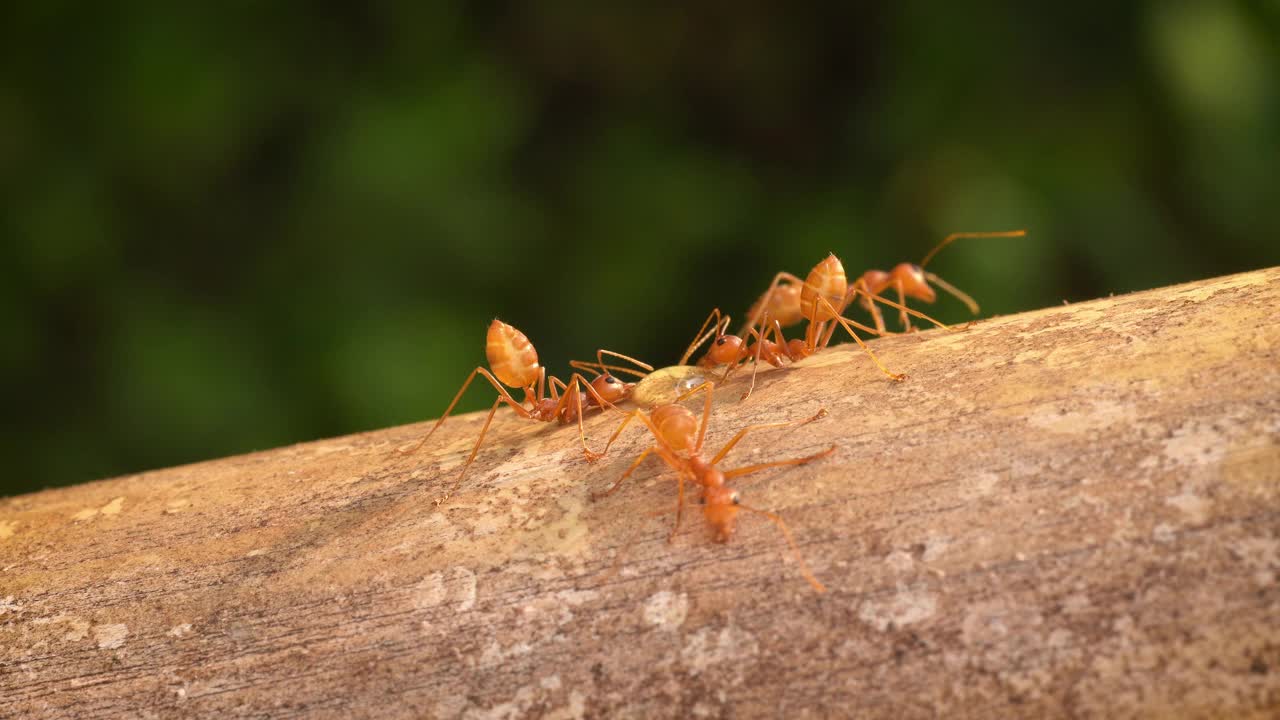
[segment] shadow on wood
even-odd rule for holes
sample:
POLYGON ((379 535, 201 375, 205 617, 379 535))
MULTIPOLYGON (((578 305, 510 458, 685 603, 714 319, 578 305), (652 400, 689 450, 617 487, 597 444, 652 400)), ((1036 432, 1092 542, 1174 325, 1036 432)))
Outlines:
MULTIPOLYGON (((740 404, 738 385, 720 392, 708 444, 715 446, 745 424, 809 416, 824 406, 831 416, 797 430, 749 436, 725 467, 839 447, 829 460, 744 479, 743 497, 786 518, 828 594, 819 596, 802 580, 777 530, 762 518, 744 517, 732 544, 716 544, 696 511, 672 545, 665 541, 672 517, 650 514, 673 505, 673 475, 652 460, 616 495, 591 502, 650 440, 638 427, 599 464, 585 463, 572 428, 526 424, 503 412, 460 493, 440 509, 432 503, 460 468, 483 414, 449 420, 427 449, 405 459, 388 453, 426 431, 426 423, 0 500, 0 717, 381 717, 792 716, 935 717, 1051 716, 1128 717, 1264 715, 1280 706, 1280 272, 1273 269, 981 322, 968 331, 885 338, 871 344, 887 365, 911 377, 893 385, 854 347, 835 348, 789 369, 763 371, 755 395, 740 404)), ((621 416, 592 417, 588 429, 601 442, 621 416)))

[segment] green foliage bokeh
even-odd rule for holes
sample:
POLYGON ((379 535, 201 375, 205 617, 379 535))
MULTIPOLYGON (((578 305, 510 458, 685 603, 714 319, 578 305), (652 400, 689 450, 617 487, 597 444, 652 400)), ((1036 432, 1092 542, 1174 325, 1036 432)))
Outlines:
MULTIPOLYGON (((1080 3, 1049 7, 921 3, 781 9, 762 3, 607 11, 574 3, 366 3, 320 13, 300 5, 119 3, 108 10, 30 1, 0 9, 0 338, 5 420, 2 495, 438 416, 470 368, 483 361, 483 329, 496 315, 526 331, 553 372, 603 346, 663 364, 673 361, 713 305, 739 314, 777 269, 802 273, 832 250, 855 272, 917 259, 948 231, 1029 228, 1024 240, 974 240, 949 248, 933 269, 980 299, 987 314, 1012 312, 1280 263, 1280 212, 1275 175, 1280 153, 1280 9, 1266 2, 1080 3)), ((486 407, 493 396, 477 389, 462 409, 486 407)), ((937 316, 962 320, 963 307, 943 301, 937 316)))

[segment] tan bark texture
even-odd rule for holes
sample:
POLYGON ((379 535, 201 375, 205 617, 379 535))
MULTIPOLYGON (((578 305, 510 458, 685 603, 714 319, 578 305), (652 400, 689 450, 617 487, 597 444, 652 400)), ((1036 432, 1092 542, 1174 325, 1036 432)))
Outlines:
MULTIPOLYGON (((651 441, 635 424, 603 461, 587 463, 573 428, 524 421, 503 409, 466 482, 446 504, 433 504, 460 469, 485 413, 451 418, 427 447, 407 458, 389 453, 423 434, 428 422, 0 500, 0 716, 49 718, 532 717, 1098 717, 1276 717, 1280 703, 1280 268, 981 321, 969 329, 888 337, 869 343, 887 366, 910 377, 892 384, 854 344, 839 346, 789 368, 763 371, 754 396, 742 403, 740 379, 718 389, 707 447, 716 448, 743 425, 831 413, 801 428, 750 434, 722 464, 724 469, 836 448, 833 456, 808 465, 772 470, 736 480, 745 502, 784 517, 826 594, 805 583, 780 531, 763 516, 744 515, 730 543, 714 543, 696 500, 671 543, 676 475, 652 458, 616 494, 593 501, 651 441)), ((623 415, 591 415, 588 436, 598 446, 623 415)))

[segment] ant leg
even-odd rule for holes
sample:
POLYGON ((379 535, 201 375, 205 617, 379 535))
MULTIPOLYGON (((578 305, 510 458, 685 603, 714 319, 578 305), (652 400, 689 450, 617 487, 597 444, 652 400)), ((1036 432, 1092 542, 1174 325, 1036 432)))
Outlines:
MULTIPOLYGON (((818 348, 824 348, 828 346, 838 326, 835 322, 828 327, 817 345, 818 348)), ((852 320, 845 318, 846 322, 855 328, 871 334, 880 334, 875 329, 852 320)))
MULTIPOLYGON (((539 367, 538 376, 535 393, 533 394, 531 403, 535 409, 545 396, 547 382, 546 367, 539 367)), ((530 389, 525 387, 526 401, 530 401, 530 389)))
POLYGON ((617 491, 622 484, 639 466, 649 455, 655 451, 655 447, 650 447, 643 452, 628 468, 620 478, 606 491, 602 493, 593 493, 591 497, 593 501, 601 499, 610 495, 617 491))
POLYGON ((497 398, 487 416, 478 438, 467 460, 464 464, 461 472, 444 496, 437 498, 434 502, 438 506, 449 498, 460 486, 465 476, 468 469, 475 459, 496 412, 502 402, 502 398, 497 398))
MULTIPOLYGON (((814 332, 806 333, 806 344, 815 350, 824 348, 828 346, 837 328, 837 324, 833 322, 828 327, 826 319, 817 324, 811 321, 810 328, 814 332)), ((869 333, 878 335, 883 334, 870 327, 847 318, 843 318, 841 314, 834 312, 834 307, 824 296, 817 298, 827 309, 831 309, 834 316, 831 320, 838 320, 846 326, 851 326, 869 333)), ((813 317, 816 318, 819 305, 816 301, 814 307, 813 317)), ((847 307, 848 301, 842 301, 842 307, 847 307)))
MULTIPOLYGON (((875 329, 853 320, 844 317, 845 322, 855 328, 874 335, 891 335, 895 333, 878 333, 875 329)), ((833 323, 826 331, 818 347, 823 348, 828 346, 836 330, 837 325, 833 323)))
POLYGON ((441 417, 428 433, 416 444, 408 450, 396 450, 399 454, 406 455, 412 454, 422 447, 445 421, 477 374, 483 375, 493 386, 500 396, 498 400, 507 403, 521 416, 527 418, 532 417, 531 413, 512 397, 501 383, 486 369, 482 367, 478 367, 473 370, 441 417))
MULTIPOLYGON (((602 397, 590 382, 576 372, 570 379, 573 383, 584 388, 586 393, 593 399, 602 410, 606 408, 618 410, 616 405, 602 397)), ((587 460, 593 462, 604 456, 607 452, 607 446, 605 451, 597 453, 588 449, 586 444, 583 423, 583 409, 581 405, 581 391, 575 395, 576 410, 579 428, 583 443, 584 454, 587 460)))
MULTIPOLYGON (((754 390, 762 349, 770 334, 776 338, 776 345, 791 361, 795 360, 788 346, 779 321, 774 317, 771 327, 761 334, 754 327, 750 329, 750 333, 757 338, 756 351, 752 360, 753 367, 749 385, 740 398, 740 402, 748 399, 754 390)), ((769 323, 769 314, 767 310, 762 313, 763 327, 769 323)), ((771 364, 780 367, 780 363, 770 360, 771 364)))
MULTIPOLYGON (((847 319, 837 314, 834 318, 848 333, 868 355, 882 372, 892 380, 896 381, 900 381, 906 378, 906 374, 894 373, 889 371, 870 349, 866 344, 856 333, 850 323, 847 319)), ((827 299, 819 296, 818 300, 824 304, 834 312, 834 310, 827 299)))
MULTIPOLYGON (((879 318, 879 311, 874 302, 878 302, 920 319, 925 320, 942 329, 949 330, 955 329, 921 312, 915 310, 903 304, 897 303, 882 296, 871 293, 860 279, 856 285, 850 287, 849 294, 854 295, 861 294, 868 305, 876 310, 875 317, 879 318)), ((880 329, 877 334, 884 335, 890 335, 897 334, 883 330, 883 321, 881 318, 878 325, 880 329)), ((861 329, 871 330, 860 325, 861 329)))
POLYGON ((639 409, 630 414, 614 435, 614 440, 620 431, 631 419, 638 417, 648 426, 658 443, 644 451, 632 464, 619 480, 603 495, 592 497, 596 498, 613 493, 651 453, 656 453, 672 468, 678 472, 678 502, 676 510, 676 524, 668 540, 672 541, 681 524, 683 509, 684 485, 684 478, 688 470, 685 462, 680 461, 649 417, 639 409))
POLYGON ((567 385, 558 378, 552 376, 549 382, 551 399, 559 403, 561 398, 561 393, 567 394, 567 385))
POLYGON ((728 363, 723 374, 717 382, 717 383, 722 385, 726 383, 730 375, 740 367, 740 363, 737 361, 728 363))
POLYGON ((682 461, 658 433, 656 427, 650 423, 651 428, 659 440, 659 444, 651 448, 671 467, 677 471, 677 494, 676 519, 672 530, 668 537, 668 543, 672 543, 682 524, 684 504, 686 475, 690 475, 692 481, 692 471, 688 468, 688 461, 682 461))
POLYGON ((871 315, 876 327, 876 333, 882 336, 890 334, 886 328, 881 310, 875 303, 872 298, 879 298, 871 292, 860 277, 849 289, 845 307, 859 294, 863 295, 862 306, 871 315))
POLYGON ((780 516, 770 512, 739 504, 739 509, 765 516, 781 530, 805 578, 818 593, 826 593, 826 588, 812 573, 802 556, 791 532, 780 516))
MULTIPOLYGON (((608 450, 630 423, 638 417, 653 430, 653 427, 644 411, 637 409, 627 414, 608 441, 604 449, 601 454, 607 454, 608 450)), ((655 435, 659 435, 655 429, 655 435)))
MULTIPOLYGON (((584 454, 589 461, 593 461, 604 455, 590 450, 585 439, 585 431, 583 417, 582 392, 581 388, 585 386, 596 400, 601 403, 601 407, 608 407, 616 409, 616 407, 599 396, 591 385, 579 374, 575 373, 565 387, 564 393, 559 399, 550 417, 560 419, 562 423, 568 423, 565 414, 571 408, 577 423, 584 454)), ((552 384, 559 382, 564 383, 553 377, 552 384)))
POLYGON ((764 470, 780 467, 804 464, 826 457, 834 453, 837 446, 833 445, 829 448, 821 452, 802 457, 747 466, 726 471, 723 474, 726 481, 764 470))
POLYGON ((900 279, 894 279, 894 285, 898 299, 902 307, 899 311, 900 321, 904 328, 904 332, 909 333, 915 330, 911 325, 909 316, 905 311, 906 298, 904 288, 900 279))
POLYGON ((965 304, 973 315, 977 315, 981 312, 978 303, 970 296, 942 279, 935 274, 927 271, 925 274, 926 279, 932 282, 965 304))
POLYGON ((780 422, 749 425, 739 430, 720 450, 709 463, 714 466, 720 462, 748 433, 764 429, 804 425, 822 418, 828 414, 825 409, 820 409, 815 415, 809 418, 780 422))
POLYGON ((794 354, 779 322, 775 319, 774 325, 770 332, 775 339, 775 344, 780 350, 792 363, 796 362, 798 358, 794 354))
POLYGON ((681 526, 684 506, 685 472, 683 470, 677 474, 678 486, 676 516, 676 520, 671 532, 668 537, 667 543, 672 544, 681 526))
MULTIPOLYGON (((818 303, 814 301, 808 318, 808 323, 805 332, 805 337, 804 342, 807 347, 816 347, 818 337, 822 328, 817 319, 818 315, 818 303)), ((818 299, 825 299, 818 293, 818 299)))
MULTIPOLYGON (((756 337, 756 342, 755 353, 751 359, 752 369, 749 384, 747 389, 740 397, 740 402, 748 399, 753 391, 755 386, 761 354, 766 340, 766 336, 756 330, 753 325, 749 330, 750 335, 756 337)), ((763 328, 768 322, 769 312, 766 308, 760 316, 763 328)))

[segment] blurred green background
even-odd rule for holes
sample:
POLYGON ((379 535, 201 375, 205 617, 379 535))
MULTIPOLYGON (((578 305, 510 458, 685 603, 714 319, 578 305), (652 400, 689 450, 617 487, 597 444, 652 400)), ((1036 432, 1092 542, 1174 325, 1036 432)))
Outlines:
MULTIPOLYGON (((609 11, 578 3, 354 3, 323 10, 299 3, 114 3, 107 9, 61 2, 23 2, 0 9, 0 366, 5 424, 0 495, 436 417, 471 368, 482 362, 485 325, 496 315, 526 331, 553 372, 603 346, 668 365, 713 305, 740 314, 777 269, 803 273, 831 250, 854 272, 919 258, 948 231, 1029 228, 1026 240, 969 240, 949 248, 930 268, 980 298, 986 314, 1011 312, 1280 264, 1280 4, 1273 2, 1074 3, 1001 7, 915 2, 800 8, 753 2, 609 11)), ((487 408, 493 393, 476 389, 463 409, 487 408)), ((964 307, 943 299, 936 315, 960 320, 964 307)))

